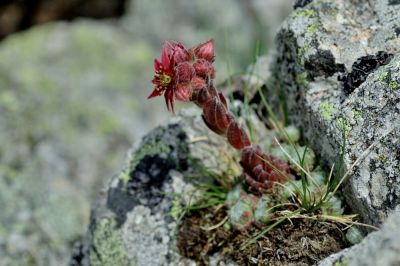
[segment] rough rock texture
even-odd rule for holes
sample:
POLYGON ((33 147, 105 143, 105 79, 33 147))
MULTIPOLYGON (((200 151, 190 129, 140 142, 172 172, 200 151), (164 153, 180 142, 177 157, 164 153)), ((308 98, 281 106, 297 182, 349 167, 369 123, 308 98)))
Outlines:
MULTIPOLYGON (((236 72, 253 53, 254 46, 251 41, 253 21, 238 21, 237 17, 245 12, 237 2, 226 0, 221 3, 177 0, 173 2, 140 0, 133 3, 125 16, 119 20, 96 21, 78 20, 71 23, 56 23, 39 26, 9 36, 0 42, 0 265, 65 265, 69 259, 72 244, 85 230, 89 221, 90 200, 98 194, 106 180, 120 169, 127 149, 150 129, 171 115, 165 111, 164 99, 160 97, 151 101, 144 101, 150 92, 154 57, 159 55, 162 41, 173 38, 183 41, 189 46, 209 38, 219 36, 218 55, 220 66, 219 76, 223 79, 228 65, 221 59, 229 57, 230 70, 236 72), (239 34, 231 34, 238 26, 247 28, 239 34), (225 33, 232 45, 223 45, 225 33), (222 13, 218 11, 223 7, 229 11, 222 13)), ((36 22, 65 17, 63 11, 56 7, 60 3, 69 8, 84 2, 79 12, 94 12, 105 5, 109 7, 105 12, 114 12, 123 1, 91 0, 87 1, 23 1, 10 1, 11 11, 0 12, 0 24, 6 19, 9 27, 14 28, 20 22, 15 20, 21 3, 28 2, 33 6, 39 4, 41 12, 29 14, 36 22), (94 1, 102 6, 94 6, 94 1)), ((264 17, 269 22, 273 17, 280 21, 287 13, 291 0, 262 3, 279 9, 283 12, 268 11, 275 15, 264 17)), ((1 26, 0 32, 10 29, 1 26)))
POLYGON ((277 37, 278 49, 273 69, 273 81, 284 93, 287 103, 289 119, 301 128, 307 140, 312 140, 313 149, 330 164, 337 162, 344 135, 347 141, 344 159, 344 169, 348 170, 357 159, 365 155, 364 151, 373 143, 377 142, 370 152, 352 172, 348 181, 343 187, 347 201, 355 212, 359 213, 364 222, 378 224, 382 222, 391 210, 398 208, 400 201, 400 56, 400 39, 398 34, 400 25, 400 4, 386 0, 374 1, 339 1, 315 0, 302 7, 297 8, 284 23, 277 37), (345 83, 349 89, 344 91, 345 83))
POLYGON ((36 28, 10 37, 0 43, 0 265, 64 265, 69 261, 71 245, 85 230, 89 221, 90 203, 93 196, 98 194, 106 179, 122 167, 125 150, 152 125, 161 119, 150 111, 163 107, 151 106, 146 110, 132 94, 145 98, 148 93, 139 87, 144 72, 149 72, 139 66, 148 62, 150 68, 153 54, 146 46, 109 24, 97 22, 80 21, 71 24, 59 23, 36 28))
POLYGON ((368 265, 391 266, 400 265, 400 232, 399 228, 400 220, 400 212, 397 211, 389 216, 379 231, 369 234, 361 243, 344 250, 325 259, 318 264, 320 266, 359 266, 368 265))
POLYGON ((220 137, 208 130, 201 119, 200 112, 197 108, 183 110, 180 116, 175 117, 168 125, 157 128, 148 134, 137 148, 130 152, 126 168, 117 176, 113 178, 99 203, 93 210, 89 230, 81 246, 76 249, 73 256, 71 265, 117 265, 148 265, 190 265, 188 261, 181 258, 177 253, 175 243, 176 222, 171 212, 176 204, 187 204, 192 197, 193 193, 197 193, 191 181, 201 180, 204 169, 215 171, 221 175, 234 176, 240 174, 240 167, 237 162, 239 158, 231 158, 232 154, 238 154, 220 137))

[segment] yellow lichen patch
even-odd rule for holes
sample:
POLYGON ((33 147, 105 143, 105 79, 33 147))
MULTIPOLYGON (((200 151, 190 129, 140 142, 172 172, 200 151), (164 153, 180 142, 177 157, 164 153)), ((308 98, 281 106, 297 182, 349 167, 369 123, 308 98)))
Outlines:
POLYGON ((389 88, 392 90, 397 90, 399 86, 397 82, 395 81, 391 81, 389 84, 389 88))
POLYGON ((312 9, 304 9, 302 10, 297 11, 293 13, 292 12, 292 17, 313 17, 317 15, 316 11, 312 9))
POLYGON ((336 108, 332 104, 327 101, 322 101, 320 105, 320 113, 323 119, 327 121, 328 121, 332 120, 335 112, 336 112, 336 108))

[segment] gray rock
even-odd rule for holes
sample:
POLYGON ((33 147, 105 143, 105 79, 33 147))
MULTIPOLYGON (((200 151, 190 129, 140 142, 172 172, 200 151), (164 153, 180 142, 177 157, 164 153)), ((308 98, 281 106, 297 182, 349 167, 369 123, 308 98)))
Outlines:
MULTIPOLYGON (((343 174, 358 159, 362 160, 352 171, 348 180, 343 186, 348 204, 360 215, 364 222, 375 224, 381 223, 393 209, 399 208, 400 198, 400 141, 400 39, 398 33, 400 22, 400 5, 385 0, 375 1, 339 1, 315 0, 303 7, 296 9, 284 23, 277 37, 277 56, 273 65, 271 83, 280 87, 285 96, 290 120, 302 129, 305 138, 311 141, 313 149, 329 164, 338 163, 344 136, 346 140, 343 174), (380 50, 393 55, 392 59, 379 65, 370 71, 353 69, 353 64, 359 59, 368 55, 378 56, 380 50), (351 84, 348 79, 344 90, 345 83, 338 80, 340 76, 347 77, 362 73, 366 80, 351 84), (365 151, 372 145, 369 152, 365 151)), ((365 67, 365 57, 363 63, 361 67, 365 67)))
MULTIPOLYGON (((120 20, 102 21, 76 20, 70 23, 47 24, 10 36, 0 43, 0 251, 0 265, 65 265, 70 255, 71 245, 85 229, 89 221, 89 203, 99 192, 108 178, 120 169, 126 150, 150 129, 170 116, 165 110, 164 101, 161 97, 150 102, 144 101, 150 92, 154 57, 159 56, 162 42, 166 39, 176 38, 190 46, 210 38, 227 35, 224 46, 222 36, 218 42, 219 58, 229 57, 231 71, 240 71, 242 62, 253 56, 254 44, 248 39, 253 37, 253 21, 239 22, 236 18, 244 11, 238 3, 214 3, 208 4, 183 1, 176 1, 177 5, 160 1, 150 4, 144 0, 133 3, 130 12, 120 20), (229 7, 229 11, 221 15, 216 6, 229 7), (237 32, 238 25, 246 28, 246 31, 237 32)), ((218 60, 221 71, 218 76, 223 80, 227 64, 222 60, 218 60)), ((281 11, 291 0, 275 1, 281 11)), ((285 12, 275 13, 275 18, 283 19, 285 12)), ((211 156, 205 156, 209 163, 216 164, 211 156)))
POLYGON ((336 254, 330 256, 319 263, 318 266, 369 266, 367 265, 391 266, 400 265, 400 232, 399 228, 400 220, 400 212, 397 211, 389 216, 379 231, 369 234, 361 243, 344 250, 336 254))
POLYGON ((194 204, 200 193, 191 182, 204 180, 204 170, 212 171, 222 175, 234 177, 240 173, 240 167, 238 163, 238 153, 232 148, 219 136, 210 131, 204 124, 201 118, 199 109, 191 108, 183 111, 167 125, 151 131, 142 141, 140 145, 129 153, 127 166, 119 175, 113 178, 99 203, 93 210, 89 230, 83 242, 73 255, 72 265, 117 265, 144 265, 193 265, 195 263, 181 257, 177 252, 175 238, 179 213, 179 206, 185 206, 190 202, 194 204))
MULTIPOLYGON (((123 31, 109 23, 78 21, 70 24, 62 23, 44 25, 10 37, 0 43, 0 256, 0 265, 66 265, 70 258, 71 244, 78 239, 89 223, 90 202, 103 186, 106 179, 121 167, 126 149, 166 113, 159 111, 157 116, 139 104, 138 98, 145 98, 148 92, 139 85, 151 79, 153 53, 142 43, 136 42, 123 31), (149 74, 148 80, 143 81, 144 72, 149 74), (148 62, 148 67, 137 67, 148 62)), ((150 110, 165 109, 156 105, 150 110)))

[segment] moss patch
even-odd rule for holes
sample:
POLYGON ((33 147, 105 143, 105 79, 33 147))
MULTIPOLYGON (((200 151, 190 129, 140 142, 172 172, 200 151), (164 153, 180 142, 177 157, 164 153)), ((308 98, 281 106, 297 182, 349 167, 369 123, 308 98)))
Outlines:
POLYGON ((308 34, 309 33, 312 34, 316 33, 319 27, 318 23, 314 23, 314 24, 309 25, 306 30, 308 34))
POLYGON ((305 59, 304 60, 305 55, 310 48, 310 44, 309 43, 305 43, 303 47, 299 47, 297 51, 297 62, 298 60, 299 64, 304 65, 305 59))
POLYGON ((386 82, 389 76, 389 71, 382 71, 381 74, 380 74, 378 79, 380 80, 378 81, 385 82, 386 82))
POLYGON ((360 110, 353 110, 354 117, 355 119, 359 119, 360 118, 362 114, 360 110))
POLYGON ((293 11, 292 17, 313 17, 317 16, 317 12, 315 10, 311 9, 305 9, 301 10, 298 11, 294 12, 293 11))
POLYGON ((129 173, 129 171, 127 170, 122 171, 119 175, 119 179, 124 183, 122 184, 126 185, 130 178, 129 173))
POLYGON ((327 101, 322 101, 320 105, 320 111, 321 115, 324 120, 329 121, 333 119, 334 115, 335 111, 336 113, 336 109, 332 104, 327 101))
POLYGON ((140 161, 146 156, 153 156, 162 153, 168 153, 170 152, 170 148, 162 142, 157 141, 154 139, 150 139, 145 143, 137 150, 136 150, 130 163, 130 170, 134 170, 140 161))
POLYGON ((307 88, 309 83, 307 79, 307 74, 306 72, 303 72, 296 74, 296 80, 297 84, 303 88, 307 88))
POLYGON ((344 132, 345 135, 349 135, 348 134, 352 128, 349 121, 345 118, 343 117, 339 117, 336 122, 336 127, 343 132, 344 132))
POLYGON ((397 36, 396 32, 392 31, 394 32, 392 32, 389 34, 388 35, 386 38, 386 42, 387 41, 393 40, 397 38, 397 36))
POLYGON ((348 265, 350 261, 347 259, 341 259, 337 261, 334 263, 334 266, 346 266, 348 265))
POLYGON ((116 222, 112 219, 107 218, 103 218, 98 224, 93 235, 93 247, 90 251, 90 259, 91 265, 96 266, 121 265, 126 266, 134 264, 129 261, 120 232, 116 227, 116 222))
POLYGON ((390 91, 391 90, 397 90, 399 86, 397 82, 395 81, 391 81, 389 84, 390 91))

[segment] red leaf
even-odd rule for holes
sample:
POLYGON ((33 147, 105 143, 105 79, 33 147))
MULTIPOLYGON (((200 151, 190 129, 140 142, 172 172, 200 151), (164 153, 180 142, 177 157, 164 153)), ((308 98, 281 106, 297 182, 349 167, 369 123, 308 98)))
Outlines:
POLYGON ((227 133, 228 142, 235 148, 240 150, 247 146, 251 145, 250 141, 246 133, 239 125, 236 121, 234 121, 229 125, 227 133))
POLYGON ((217 127, 222 131, 226 131, 229 125, 234 119, 232 115, 228 113, 227 109, 225 107, 222 102, 218 101, 216 107, 215 119, 217 127))

